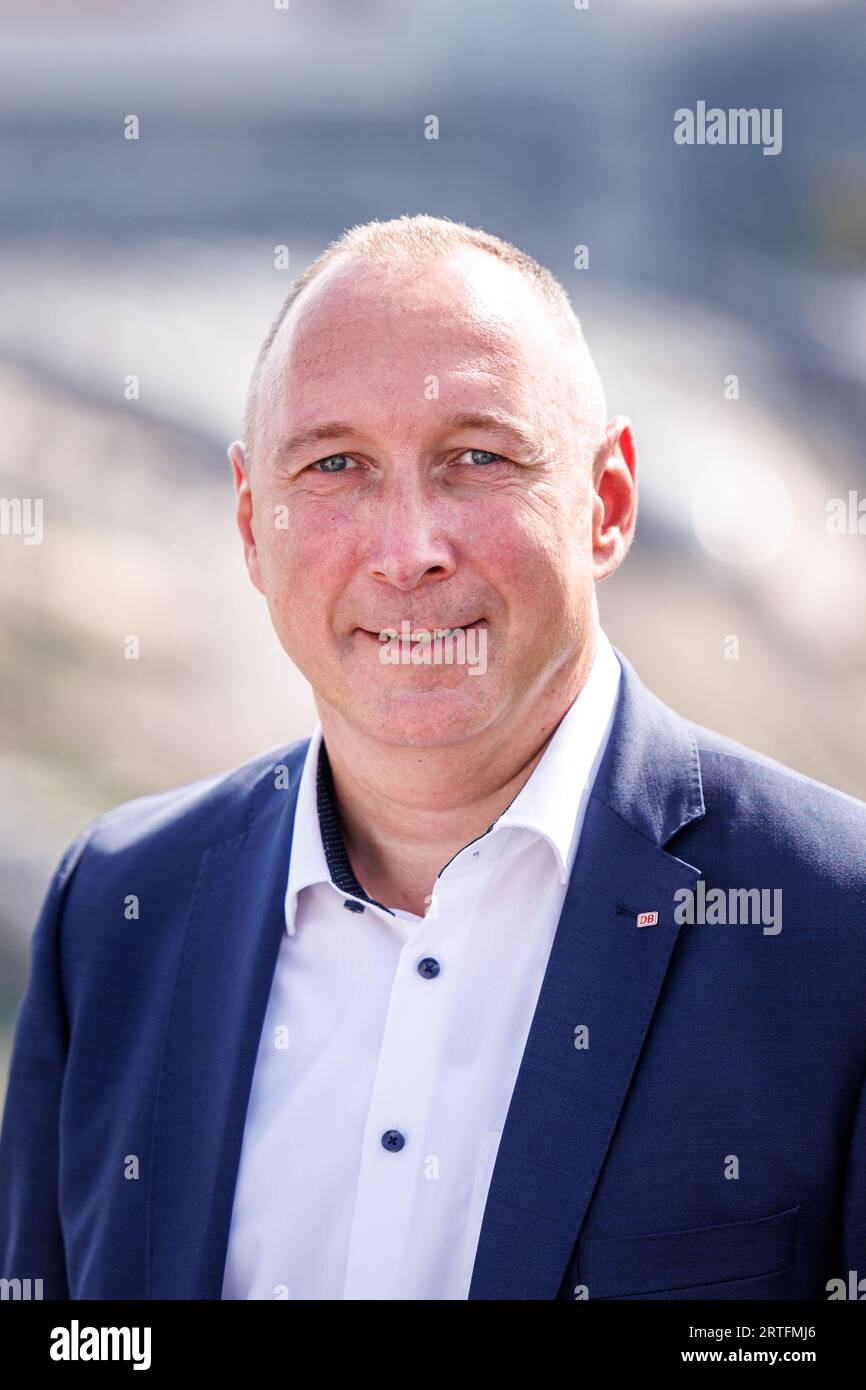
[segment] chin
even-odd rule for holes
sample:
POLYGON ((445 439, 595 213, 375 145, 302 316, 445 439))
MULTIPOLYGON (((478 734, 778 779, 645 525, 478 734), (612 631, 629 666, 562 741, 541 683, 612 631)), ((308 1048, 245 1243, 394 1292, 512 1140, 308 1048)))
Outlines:
POLYGON ((379 691, 369 702, 365 702, 361 719, 372 736, 385 743, 414 747, 443 747, 469 739, 484 729, 491 721, 490 694, 483 699, 480 694, 462 684, 453 688, 407 689, 390 693, 385 698, 379 691))

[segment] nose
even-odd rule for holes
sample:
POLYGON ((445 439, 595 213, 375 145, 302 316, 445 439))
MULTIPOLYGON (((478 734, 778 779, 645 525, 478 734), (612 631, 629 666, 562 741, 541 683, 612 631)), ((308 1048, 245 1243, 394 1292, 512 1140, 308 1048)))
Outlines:
POLYGON ((397 490, 387 501, 383 498, 371 521, 373 535, 368 561, 368 574, 376 581, 387 584, 402 592, 409 592, 427 583, 444 580, 455 574, 456 562, 452 546, 444 531, 433 498, 426 495, 419 482, 397 490))

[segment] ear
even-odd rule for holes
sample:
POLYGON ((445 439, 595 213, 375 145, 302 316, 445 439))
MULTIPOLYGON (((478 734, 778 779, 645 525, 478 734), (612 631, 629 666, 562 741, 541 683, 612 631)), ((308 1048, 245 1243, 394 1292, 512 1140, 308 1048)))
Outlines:
POLYGON ((236 522, 243 542, 245 560, 250 579, 258 590, 264 594, 265 590, 261 574, 254 531, 253 501, 249 478, 249 467, 246 457, 244 445, 241 441, 234 441, 227 450, 228 456, 232 466, 237 498, 236 522))
POLYGON ((593 469, 593 528, 592 533, 594 578, 598 582, 617 569, 627 554, 633 538, 637 514, 637 451, 631 424, 626 416, 618 415, 606 427, 604 440, 597 453, 593 469))

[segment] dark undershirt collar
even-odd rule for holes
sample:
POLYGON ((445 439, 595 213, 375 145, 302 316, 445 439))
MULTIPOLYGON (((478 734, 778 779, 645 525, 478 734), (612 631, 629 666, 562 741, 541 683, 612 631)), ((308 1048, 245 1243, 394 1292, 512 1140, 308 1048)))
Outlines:
POLYGON ((320 745, 317 769, 317 806, 321 837, 327 863, 332 881, 339 890, 378 907, 392 915, 396 915, 393 911, 370 897, 357 878, 352 867, 346 847, 337 810, 332 770, 323 739, 320 745))

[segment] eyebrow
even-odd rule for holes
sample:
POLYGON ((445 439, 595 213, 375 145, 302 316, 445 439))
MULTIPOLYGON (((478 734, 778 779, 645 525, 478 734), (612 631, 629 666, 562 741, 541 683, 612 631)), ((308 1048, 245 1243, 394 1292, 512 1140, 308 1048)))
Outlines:
POLYGON ((295 432, 282 440, 275 449, 275 461, 285 460, 321 441, 347 436, 353 434, 353 428, 350 423, 338 421, 330 421, 295 432))
POLYGON ((520 421, 506 412, 496 411, 461 412, 445 423, 448 431, 467 430, 498 434, 509 437, 516 441, 523 452, 532 458, 541 457, 542 453, 538 440, 520 421))
MULTIPOLYGON (((495 411, 472 411, 458 413, 443 422, 442 431, 450 433, 461 430, 495 433, 513 439, 519 446, 520 450, 532 460, 544 456, 539 443, 530 432, 519 420, 505 412, 495 411)), ((336 420, 322 423, 293 433, 283 439, 276 448, 274 456, 276 462, 286 461, 316 444, 329 440, 347 437, 357 432, 350 422, 336 420)))

